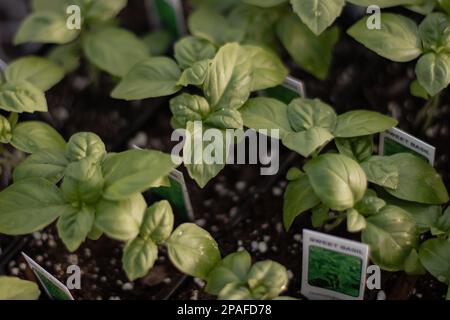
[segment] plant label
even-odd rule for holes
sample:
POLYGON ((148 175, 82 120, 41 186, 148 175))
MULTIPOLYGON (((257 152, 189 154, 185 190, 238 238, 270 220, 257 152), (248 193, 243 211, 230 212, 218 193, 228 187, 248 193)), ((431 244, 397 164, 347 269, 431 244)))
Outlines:
POLYGON ((363 300, 366 280, 366 272, 368 261, 368 253, 369 249, 368 245, 353 241, 305 229, 303 232, 303 257, 302 286, 301 291, 303 295, 312 300, 363 300))
POLYGON ((38 279, 40 283, 45 290, 49 298, 53 300, 74 300, 74 299, 70 292, 68 288, 53 276, 44 269, 32 259, 24 253, 22 251, 22 254, 35 275, 38 279))
POLYGON ((183 173, 177 170, 173 170, 168 177, 170 185, 152 189, 152 193, 161 198, 168 200, 171 205, 175 211, 181 214, 184 220, 189 221, 194 221, 194 215, 188 191, 183 174, 183 173))
POLYGON ((380 138, 379 153, 384 156, 388 156, 400 153, 410 153, 424 159, 430 163, 430 165, 434 166, 436 150, 434 147, 403 131, 397 128, 392 128, 383 133, 380 134, 380 138))
POLYGON ((153 17, 156 23, 156 27, 163 27, 170 31, 176 38, 180 37, 186 33, 186 25, 184 15, 183 5, 181 0, 153 0, 151 8, 155 13, 153 17))
POLYGON ((265 95, 271 97, 275 98, 288 104, 293 100, 300 97, 305 98, 306 96, 306 92, 305 88, 304 83, 300 80, 289 75, 285 80, 283 84, 279 86, 265 90, 265 95))

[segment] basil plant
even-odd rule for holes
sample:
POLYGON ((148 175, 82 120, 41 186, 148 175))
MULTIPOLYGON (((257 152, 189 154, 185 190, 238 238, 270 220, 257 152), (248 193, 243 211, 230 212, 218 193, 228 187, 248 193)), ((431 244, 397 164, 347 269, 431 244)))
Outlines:
POLYGON ((127 5, 127 0, 32 0, 32 12, 23 22, 14 39, 16 45, 30 42, 55 44, 59 45, 50 51, 49 58, 61 65, 68 74, 79 67, 81 55, 86 57, 88 61, 101 70, 111 75, 118 77, 124 76, 134 64, 143 60, 149 56, 149 51, 145 44, 131 32, 117 26, 114 17, 127 5), (76 14, 79 14, 80 29, 73 25, 77 20, 76 14), (75 10, 73 6, 78 6, 80 11, 75 10))
POLYGON ((36 283, 29 281, 18 279, 20 278, 5 276, 0 276, 0 300, 36 300, 40 297, 40 292, 39 288, 36 283))
MULTIPOLYGON (((229 129, 243 129, 243 121, 240 109, 245 103, 253 92, 276 86, 282 83, 288 74, 288 70, 284 66, 280 59, 271 51, 258 46, 229 43, 219 48, 212 43, 197 37, 189 36, 182 39, 175 44, 175 60, 165 57, 149 58, 133 67, 112 92, 112 97, 120 99, 133 100, 172 95, 185 88, 194 90, 198 94, 183 93, 173 98, 170 102, 170 107, 173 114, 172 127, 186 129, 192 138, 198 133, 194 122, 201 122, 203 130, 213 128, 222 131, 229 129)), ((189 151, 196 141, 192 140, 185 141, 183 154, 189 174, 202 188, 225 167, 229 144, 223 143, 224 149, 222 155, 217 155, 221 160, 209 165, 206 158, 200 165, 194 159, 197 155, 189 151)), ((198 149, 205 150, 205 145, 198 149)))
POLYGON ((348 34, 367 47, 383 57, 396 62, 408 62, 418 59, 416 66, 417 81, 412 84, 411 88, 414 95, 426 98, 436 96, 450 84, 450 20, 448 4, 446 13, 436 12, 428 14, 419 25, 411 19, 401 15, 388 13, 381 14, 381 30, 369 30, 366 25, 367 17, 361 20, 348 30, 348 34))

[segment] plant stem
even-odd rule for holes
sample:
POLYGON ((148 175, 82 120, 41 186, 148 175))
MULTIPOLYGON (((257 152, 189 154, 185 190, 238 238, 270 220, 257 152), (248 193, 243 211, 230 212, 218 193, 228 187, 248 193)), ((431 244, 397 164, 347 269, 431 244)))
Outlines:
POLYGON ((414 123, 414 127, 423 132, 428 128, 434 119, 436 114, 437 109, 438 105, 439 107, 441 94, 437 94, 437 95, 433 97, 429 100, 427 102, 420 112, 418 114, 416 119, 414 123))

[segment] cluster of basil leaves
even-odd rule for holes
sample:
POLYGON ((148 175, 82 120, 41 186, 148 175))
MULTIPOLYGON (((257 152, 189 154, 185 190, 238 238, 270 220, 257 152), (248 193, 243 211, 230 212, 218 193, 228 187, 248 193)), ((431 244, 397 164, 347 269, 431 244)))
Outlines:
POLYGON ((348 30, 349 34, 358 41, 381 56, 393 61, 402 62, 408 62, 419 58, 417 62, 416 69, 417 80, 411 84, 411 92, 416 96, 422 97, 426 99, 437 95, 450 84, 450 2, 447 2, 447 13, 439 13, 437 12, 428 14, 419 26, 411 19, 401 15, 387 13, 381 14, 381 30, 368 30, 366 26, 366 17, 358 22, 348 30))
POLYGON ((33 282, 19 279, 20 278, 5 276, 0 276, 0 301, 5 300, 37 300, 41 293, 37 284, 33 282))
POLYGON ((150 56, 150 52, 144 41, 125 29, 118 27, 114 17, 127 5, 127 0, 32 0, 32 6, 33 12, 24 20, 14 39, 14 44, 22 44, 27 42, 56 44, 61 45, 54 48, 49 52, 48 57, 63 67, 68 74, 78 68, 80 64, 80 57, 84 54, 88 61, 101 70, 117 77, 123 77, 132 66, 150 56), (82 22, 81 29, 70 30, 66 25, 68 17, 66 10, 70 5, 76 5, 80 7, 82 22))
MULTIPOLYGON (((288 74, 288 70, 284 66, 280 59, 271 51, 258 46, 230 43, 218 48, 212 43, 194 36, 189 36, 182 39, 175 44, 175 61, 166 57, 156 57, 147 59, 133 67, 112 92, 112 97, 120 99, 132 100, 171 95, 186 87, 191 90, 200 90, 200 94, 192 94, 184 93, 173 98, 170 102, 170 107, 173 114, 172 122, 173 128, 184 128, 189 132, 192 139, 185 142, 183 155, 185 159, 185 164, 191 176, 202 188, 225 167, 229 144, 223 143, 224 149, 222 155, 218 155, 222 160, 210 165, 205 161, 201 164, 196 164, 194 160, 196 156, 192 151, 192 144, 199 142, 193 140, 197 134, 194 122, 201 121, 203 130, 212 128, 223 131, 227 129, 243 129, 243 122, 240 109, 249 98, 252 92, 274 87, 282 83, 288 74)), ((205 146, 195 149, 204 152, 205 146)))
POLYGON ((362 232, 362 241, 370 245, 371 259, 382 268, 389 271, 403 270, 411 274, 422 274, 426 269, 440 281, 449 284, 450 254, 448 237, 450 233, 450 209, 443 214, 441 206, 449 201, 449 197, 446 188, 434 168, 425 161, 411 154, 402 153, 391 156, 374 156, 373 134, 384 131, 396 125, 398 121, 375 112, 360 110, 351 111, 338 116, 330 106, 316 99, 297 99, 286 105, 271 98, 261 97, 248 100, 242 111, 245 125, 253 129, 268 128, 280 128, 280 138, 284 145, 305 157, 313 156, 302 169, 292 168, 287 175, 289 181, 284 198, 284 223, 287 231, 297 216, 311 210, 313 227, 321 227, 329 221, 340 223, 346 219, 348 232, 362 232), (334 139, 338 152, 318 153, 334 139), (437 237, 420 244, 420 235, 430 231, 437 237), (375 189, 368 189, 368 183, 373 185, 375 189))

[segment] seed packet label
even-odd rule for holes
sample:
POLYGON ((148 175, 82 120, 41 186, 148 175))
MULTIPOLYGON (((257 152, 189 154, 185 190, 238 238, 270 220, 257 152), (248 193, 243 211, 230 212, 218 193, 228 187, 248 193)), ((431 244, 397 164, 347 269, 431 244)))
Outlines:
POLYGON ((183 6, 181 0, 154 0, 152 8, 155 13, 155 18, 157 23, 157 27, 163 27, 170 31, 174 36, 178 38, 186 33, 186 27, 184 15, 183 6))
POLYGON ((306 98, 306 92, 305 88, 304 83, 300 80, 289 75, 285 80, 283 84, 279 86, 265 90, 264 95, 275 98, 287 104, 293 100, 300 97, 306 98))
POLYGON ((22 254, 30 267, 36 276, 42 286, 45 290, 50 299, 55 300, 74 300, 74 299, 70 292, 68 288, 53 276, 44 269, 32 259, 24 253, 22 251, 22 254))
POLYGON ((303 232, 303 257, 302 286, 301 291, 303 295, 312 300, 362 300, 364 296, 369 247, 365 244, 305 229, 303 232))
POLYGON ((424 159, 434 166, 436 150, 434 147, 403 131, 397 128, 392 128, 380 134, 380 140, 379 153, 384 156, 388 156, 400 153, 410 153, 424 159))
POLYGON ((161 198, 168 200, 171 205, 176 212, 182 215, 183 219, 187 221, 194 221, 194 215, 187 187, 184 178, 183 173, 177 170, 176 169, 168 175, 170 186, 163 186, 158 188, 152 189, 152 193, 161 198))

